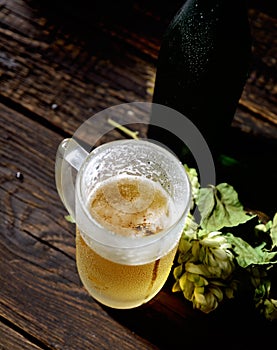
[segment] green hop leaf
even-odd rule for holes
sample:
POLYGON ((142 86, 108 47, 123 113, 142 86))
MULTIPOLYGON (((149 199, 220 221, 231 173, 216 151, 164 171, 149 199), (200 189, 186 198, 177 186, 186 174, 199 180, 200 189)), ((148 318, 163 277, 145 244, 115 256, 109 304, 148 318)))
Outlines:
POLYGON ((198 196, 196 199, 196 203, 198 206, 201 216, 201 221, 200 223, 201 227, 209 231, 217 231, 224 227, 232 227, 246 222, 254 217, 256 215, 250 215, 244 211, 243 207, 239 201, 237 193, 232 186, 226 183, 221 183, 221 184, 207 188, 200 188, 198 196))
POLYGON ((236 253, 236 259, 238 264, 243 268, 245 268, 253 264, 258 265, 271 265, 277 262, 273 260, 277 255, 277 252, 269 252, 263 249, 265 244, 257 247, 253 247, 247 242, 241 238, 237 237, 230 233, 228 233, 225 235, 229 242, 233 247, 234 252, 236 253))

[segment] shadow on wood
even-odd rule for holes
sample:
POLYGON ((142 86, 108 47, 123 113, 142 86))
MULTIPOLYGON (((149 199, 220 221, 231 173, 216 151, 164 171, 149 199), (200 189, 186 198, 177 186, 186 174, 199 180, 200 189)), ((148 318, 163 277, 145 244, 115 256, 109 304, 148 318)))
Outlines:
POLYGON ((236 302, 232 301, 228 302, 209 314, 205 314, 192 308, 192 305, 179 294, 173 294, 170 290, 169 284, 151 301, 143 306, 134 309, 126 310, 117 310, 104 307, 107 313, 120 323, 134 332, 150 341, 160 349, 168 349, 187 348, 200 349, 212 347, 219 350, 223 349, 258 349, 261 343, 265 346, 273 346, 275 341, 273 335, 276 328, 276 323, 270 323, 260 318, 247 298, 237 299, 236 302))

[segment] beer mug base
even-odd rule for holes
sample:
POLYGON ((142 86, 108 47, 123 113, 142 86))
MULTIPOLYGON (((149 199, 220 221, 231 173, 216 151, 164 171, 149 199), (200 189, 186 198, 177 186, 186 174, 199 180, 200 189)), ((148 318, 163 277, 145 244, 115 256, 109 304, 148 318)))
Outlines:
POLYGON ((148 302, 161 290, 169 275, 177 248, 177 246, 160 259, 146 264, 138 265, 127 265, 116 263, 100 256, 85 243, 78 229, 76 230, 76 257, 78 272, 81 280, 88 293, 97 301, 106 306, 117 309, 129 309, 137 307, 148 302))

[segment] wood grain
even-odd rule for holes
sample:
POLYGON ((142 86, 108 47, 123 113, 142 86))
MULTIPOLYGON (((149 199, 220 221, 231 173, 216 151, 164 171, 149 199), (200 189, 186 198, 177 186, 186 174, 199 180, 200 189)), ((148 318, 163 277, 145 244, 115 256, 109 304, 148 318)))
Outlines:
MULTIPOLYGON (((72 17, 72 12, 65 11, 66 7, 61 7, 57 17, 53 12, 56 7, 46 6, 42 7, 31 1, 14 0, 4 4, 0 10, 1 25, 0 30, 0 46, 1 50, 0 65, 1 84, 0 91, 3 96, 35 113, 66 132, 72 134, 81 122, 85 120, 94 113, 107 107, 125 102, 142 101, 152 101, 152 89, 155 77, 155 66, 160 44, 167 22, 176 9, 178 2, 166 7, 167 15, 161 10, 155 13, 153 6, 148 8, 144 2, 125 11, 123 18, 118 18, 110 14, 94 13, 82 20, 77 16, 84 14, 84 11, 72 17), (73 31, 71 26, 67 24, 73 19, 76 24, 73 31), (64 10, 63 25, 59 22, 64 10)), ((244 109, 251 115, 263 122, 271 123, 271 136, 277 138, 276 63, 276 20, 254 8, 250 8, 249 13, 253 35, 253 65, 240 102, 244 109)), ((238 109, 234 121, 236 127, 242 127, 240 120, 240 109, 238 109)), ((248 127, 251 133, 253 126, 250 121, 248 127)), ((259 133, 259 129, 254 129, 254 133, 259 133)))
POLYGON ((247 108, 249 112, 254 114, 259 118, 264 119, 271 123, 277 133, 276 129, 277 121, 277 103, 276 105, 277 92, 276 88, 277 84, 277 72, 276 68, 277 58, 277 24, 276 19, 266 14, 252 8, 249 12, 252 33, 253 47, 252 66, 250 71, 248 80, 242 95, 241 102, 240 102, 243 107, 247 108))
POLYGON ((2 323, 0 323, 0 330, 1 342, 0 349, 2 350, 6 350, 10 349, 10 344, 13 344, 13 350, 41 350, 41 348, 28 340, 22 335, 13 330, 8 326, 2 323))
POLYGON ((1 106, 1 123, 4 127, 1 131, 1 180, 0 190, 1 200, 0 221, 1 243, 1 291, 1 314, 9 321, 51 349, 109 349, 115 344, 120 344, 120 349, 151 349, 156 347, 138 337, 134 339, 130 330, 118 324, 104 312, 101 307, 92 300, 81 286, 75 265, 75 253, 74 226, 66 222, 64 218, 65 212, 54 188, 53 169, 56 145, 61 140, 60 136, 21 115, 1 106), (24 177, 22 182, 15 178, 15 174, 19 169, 24 177), (14 127, 9 124, 11 112, 13 116, 13 121, 20 138, 15 134, 14 127))
POLYGON ((148 100, 150 96, 147 91, 147 84, 152 84, 153 65, 146 66, 145 61, 124 49, 124 43, 117 41, 103 33, 98 28, 88 27, 87 37, 82 39, 74 33, 61 31, 59 24, 41 17, 28 18, 20 17, 14 8, 6 8, 7 12, 2 20, 1 34, 2 60, 6 66, 2 71, 1 93, 13 101, 43 117, 60 128, 72 134, 81 122, 85 120, 95 112, 116 104, 140 100, 148 100))

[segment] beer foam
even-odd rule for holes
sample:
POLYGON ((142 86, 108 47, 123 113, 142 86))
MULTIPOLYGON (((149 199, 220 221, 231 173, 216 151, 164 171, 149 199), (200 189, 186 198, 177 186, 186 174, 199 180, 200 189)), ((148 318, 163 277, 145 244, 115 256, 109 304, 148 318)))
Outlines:
POLYGON ((100 183, 91 193, 88 203, 91 216, 102 226, 115 233, 126 236, 146 236, 155 234, 170 227, 174 223, 176 214, 174 204, 170 196, 159 183, 142 176, 128 175, 127 174, 115 176, 100 183))

